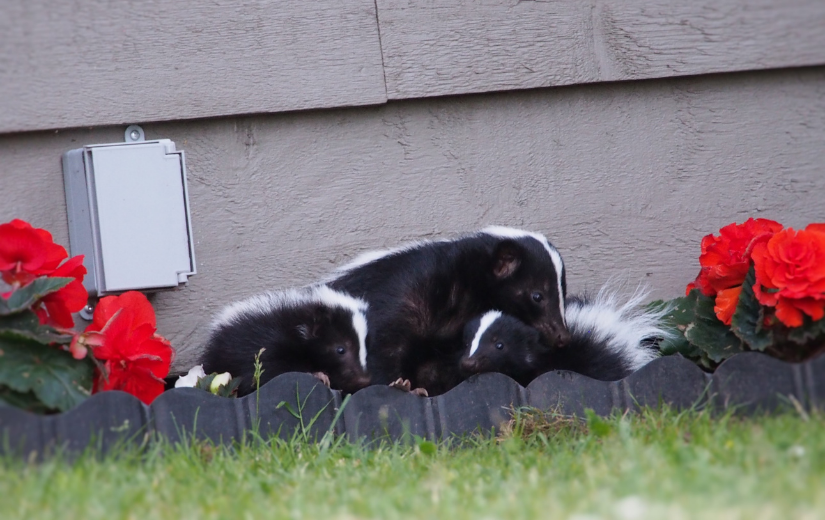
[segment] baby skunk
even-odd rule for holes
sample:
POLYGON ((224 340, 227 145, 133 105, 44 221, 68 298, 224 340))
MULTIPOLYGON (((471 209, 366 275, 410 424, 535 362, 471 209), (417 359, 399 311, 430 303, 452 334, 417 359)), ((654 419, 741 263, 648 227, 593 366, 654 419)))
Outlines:
POLYGON ((302 288, 261 294, 229 305, 223 310, 212 324, 209 339, 202 357, 205 373, 228 372, 234 377, 242 377, 239 395, 245 395, 254 391, 254 357, 264 347, 260 360, 264 371, 261 377, 261 385, 282 373, 295 371, 312 373, 323 380, 328 377, 329 387, 351 393, 369 385, 370 381, 366 369, 366 348, 367 324, 365 316, 368 304, 322 284, 302 288))
POLYGON ((459 369, 463 377, 482 372, 502 372, 525 386, 537 376, 552 370, 570 370, 595 379, 608 381, 622 379, 659 356, 654 342, 669 335, 659 325, 666 311, 652 312, 645 310, 642 304, 646 294, 638 291, 623 307, 618 305, 615 293, 603 287, 594 300, 587 297, 572 297, 567 299, 565 316, 571 339, 566 348, 546 347, 537 331, 515 318, 496 311, 490 311, 468 323, 465 329, 465 351, 459 362, 459 369))

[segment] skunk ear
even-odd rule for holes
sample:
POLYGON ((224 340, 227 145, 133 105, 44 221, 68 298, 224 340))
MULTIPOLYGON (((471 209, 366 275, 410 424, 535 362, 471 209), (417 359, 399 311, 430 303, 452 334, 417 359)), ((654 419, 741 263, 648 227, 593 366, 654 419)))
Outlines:
POLYGON ((511 240, 503 240, 497 247, 494 254, 493 272, 497 279, 502 279, 507 278, 514 274, 521 264, 523 251, 521 247, 515 242, 511 240))
POLYGON ((311 317, 307 323, 299 325, 297 329, 301 337, 306 340, 319 337, 322 330, 330 323, 332 311, 327 306, 323 305, 318 305, 313 311, 311 317))
POLYGON ((309 340, 312 336, 312 332, 309 325, 302 324, 295 327, 299 335, 303 340, 309 340))

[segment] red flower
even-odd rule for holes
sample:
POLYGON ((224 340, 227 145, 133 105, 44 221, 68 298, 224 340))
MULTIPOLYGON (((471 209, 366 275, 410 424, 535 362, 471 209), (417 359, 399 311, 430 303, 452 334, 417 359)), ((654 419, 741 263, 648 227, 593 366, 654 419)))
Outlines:
POLYGON ((0 272, 4 281, 16 288, 27 284, 39 276, 47 275, 54 271, 68 255, 65 248, 53 242, 52 235, 46 230, 32 227, 29 223, 16 219, 8 223, 0 225, 0 272))
POLYGON ((82 335, 73 342, 71 348, 73 355, 83 357, 86 348, 93 347, 93 356, 103 362, 103 370, 96 377, 93 392, 109 390, 121 390, 136 396, 148 405, 165 390, 163 378, 168 374, 174 352, 168 341, 156 334, 155 315, 150 303, 142 293, 131 291, 119 296, 112 296, 101 299, 94 313, 93 321, 82 335))
POLYGON ((50 274, 51 277, 71 277, 76 279, 63 288, 42 298, 33 308, 42 323, 64 328, 71 328, 74 324, 71 313, 80 311, 87 304, 88 294, 82 282, 87 270, 82 264, 84 256, 80 255, 68 260, 50 274))
POLYGON ((68 256, 65 248, 53 242, 52 235, 46 230, 33 227, 25 221, 15 219, 8 223, 0 225, 0 272, 4 281, 12 286, 13 290, 27 285, 37 278, 44 276, 53 277, 68 277, 76 278, 65 287, 46 296, 34 304, 32 308, 42 323, 61 328, 70 328, 74 325, 71 313, 80 311, 86 304, 88 294, 82 284, 86 271, 82 264, 84 256, 77 256, 67 260, 61 264, 68 256))
MULTIPOLYGON (((741 285, 749 269, 751 252, 757 244, 769 240, 772 235, 782 230, 782 225, 771 220, 750 218, 741 225, 731 224, 720 229, 720 233, 718 237, 711 234, 704 237, 701 244, 702 251, 700 258, 701 270, 694 283, 705 296, 715 296, 719 291, 741 285)), ((688 292, 692 286, 688 285, 688 292)))
POLYGON ((732 317, 734 313, 743 287, 740 285, 735 287, 721 290, 717 294, 715 302, 714 311, 718 319, 726 325, 730 325, 732 321, 732 317))
POLYGON ((754 261, 756 276, 756 282, 753 287, 756 297, 761 304, 776 308, 776 316, 785 326, 794 327, 802 325, 804 320, 803 313, 815 320, 822 319, 825 314, 825 224, 811 224, 804 230, 796 231, 790 228, 775 234, 769 241, 760 243, 754 247, 752 256, 754 261))
POLYGON ((131 328, 136 328, 142 325, 149 325, 153 330, 156 329, 156 320, 154 310, 146 297, 142 293, 134 291, 130 291, 117 296, 104 297, 100 300, 95 308, 92 323, 88 325, 85 331, 101 331, 116 314, 123 309, 127 309, 131 328))

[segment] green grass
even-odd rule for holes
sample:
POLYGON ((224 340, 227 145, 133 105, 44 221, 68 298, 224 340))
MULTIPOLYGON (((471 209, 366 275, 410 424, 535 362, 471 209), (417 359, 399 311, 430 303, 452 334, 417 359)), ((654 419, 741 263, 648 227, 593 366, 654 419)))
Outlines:
POLYGON ((231 450, 196 444, 182 447, 158 446, 141 455, 127 452, 100 460, 89 455, 71 463, 54 460, 36 465, 12 460, 0 461, 0 510, 2 518, 118 519, 301 518, 473 518, 561 518, 592 519, 669 518, 780 519, 825 517, 825 419, 820 413, 810 417, 792 414, 746 419, 727 416, 714 418, 703 412, 676 413, 665 409, 603 420, 591 416, 586 424, 528 413, 500 439, 474 439, 458 445, 419 443, 408 447, 397 444, 368 449, 340 442, 320 446, 299 441, 254 442, 231 450))

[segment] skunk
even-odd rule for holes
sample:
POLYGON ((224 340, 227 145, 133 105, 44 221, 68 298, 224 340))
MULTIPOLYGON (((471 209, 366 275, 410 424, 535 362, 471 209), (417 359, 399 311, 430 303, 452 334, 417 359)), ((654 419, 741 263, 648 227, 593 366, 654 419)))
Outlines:
POLYGON ((448 386, 458 377, 457 360, 462 350, 463 328, 472 318, 491 309, 499 309, 534 327, 546 345, 562 346, 570 340, 565 324, 565 302, 566 282, 562 257, 543 235, 517 229, 495 226, 455 239, 412 243, 395 249, 366 253, 336 270, 327 282, 331 287, 365 300, 369 305, 367 312, 370 332, 367 342, 367 357, 373 384, 387 384, 399 378, 409 379, 414 387, 426 384, 448 386))
POLYGON ((254 373, 255 355, 263 348, 260 360, 263 370, 260 381, 261 385, 282 373, 294 371, 312 373, 331 387, 350 393, 369 385, 369 379, 366 369, 367 303, 324 285, 315 285, 299 289, 265 293, 228 305, 217 317, 211 326, 210 335, 201 361, 206 373, 228 372, 234 377, 242 377, 239 395, 246 395, 255 390, 254 373))
POLYGON ((667 310, 653 312, 644 309, 642 302, 647 294, 638 291, 626 304, 618 306, 616 293, 604 287, 593 300, 585 296, 569 298, 566 303, 566 321, 571 338, 566 348, 561 349, 546 345, 542 340, 538 331, 514 317, 498 311, 490 311, 468 323, 464 332, 465 351, 458 363, 462 378, 478 373, 495 371, 506 374, 524 386, 540 374, 553 370, 573 371, 595 379, 609 381, 622 379, 659 356, 655 341, 670 335, 659 325, 667 310))

